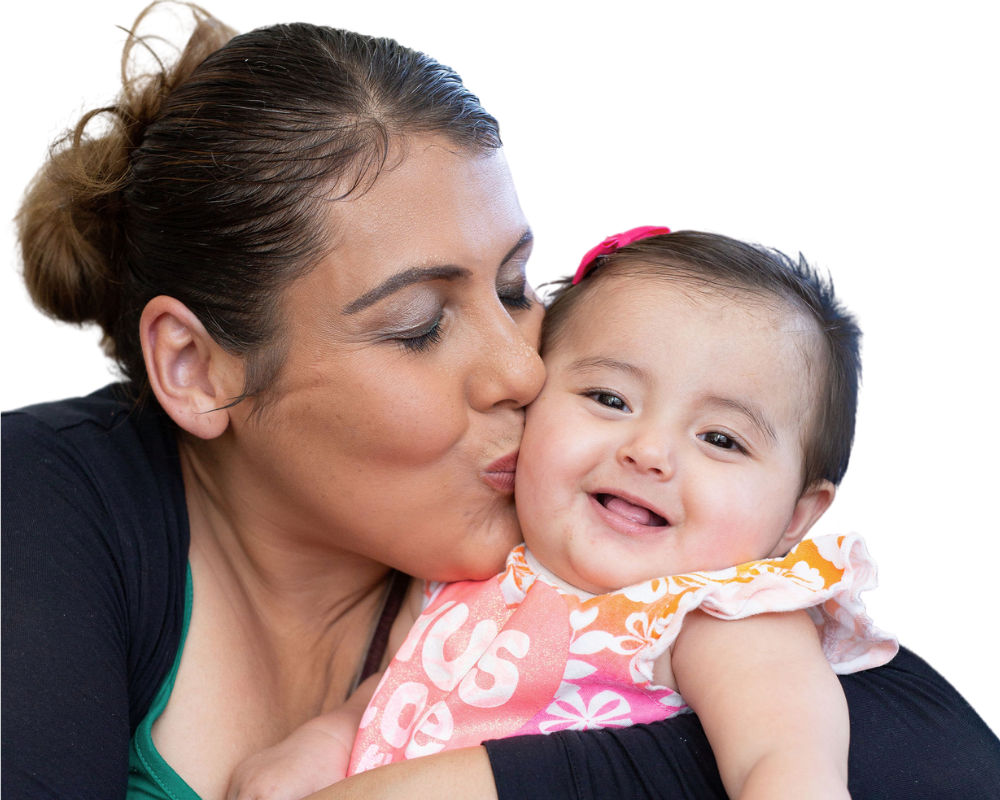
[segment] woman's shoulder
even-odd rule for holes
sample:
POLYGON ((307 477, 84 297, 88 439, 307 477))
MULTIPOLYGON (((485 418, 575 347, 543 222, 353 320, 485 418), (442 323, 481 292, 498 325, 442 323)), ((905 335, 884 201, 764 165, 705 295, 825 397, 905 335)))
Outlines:
POLYGON ((61 442, 73 442, 99 448, 103 442, 128 436, 148 434, 150 430, 149 422, 159 415, 152 411, 135 409, 130 402, 127 387, 122 384, 111 384, 89 395, 33 405, 2 412, 2 425, 4 441, 22 446, 9 454, 13 457, 32 452, 34 445, 43 447, 61 442))
POLYGON ((75 486, 75 493, 91 493, 105 498, 114 511, 130 500, 141 501, 136 490, 147 489, 141 496, 146 505, 157 495, 167 493, 172 504, 182 500, 179 462, 175 435, 163 414, 153 409, 136 407, 129 401, 126 389, 120 384, 113 384, 88 396, 30 406, 2 413, 2 440, 5 484, 20 484, 42 494, 52 491, 66 480, 75 486))
POLYGON ((175 434, 164 415, 158 411, 133 407, 122 385, 111 385, 89 396, 36 405, 2 414, 3 500, 3 537, 6 544, 24 538, 23 546, 55 547, 69 539, 86 551, 99 544, 128 572, 133 561, 141 572, 149 566, 148 559, 160 560, 170 551, 186 563, 188 539, 187 514, 175 434))
POLYGON ((110 387, 90 396, 6 412, 2 420, 2 482, 4 714, 14 722, 5 727, 5 756, 11 743, 14 782, 37 782, 38 773, 55 782, 78 786, 79 775, 95 768, 123 779, 127 765, 128 736, 145 714, 175 657, 182 629, 188 544, 187 516, 174 436, 154 416, 133 412, 119 387, 110 387), (70 760, 50 758, 53 752, 74 754, 70 760), (7 726, 18 733, 7 743, 7 726))
MULTIPOLYGON (((147 706, 163 669, 172 659, 182 615, 189 536, 187 514, 175 436, 159 413, 133 409, 120 386, 111 386, 87 397, 42 404, 2 414, 2 538, 6 565, 3 584, 5 614, 26 642, 37 643, 38 664, 53 660, 53 650, 38 643, 40 633, 58 652, 84 633, 106 671, 122 655, 130 689, 129 716, 147 706)), ((25 676, 40 669, 34 661, 25 676)))

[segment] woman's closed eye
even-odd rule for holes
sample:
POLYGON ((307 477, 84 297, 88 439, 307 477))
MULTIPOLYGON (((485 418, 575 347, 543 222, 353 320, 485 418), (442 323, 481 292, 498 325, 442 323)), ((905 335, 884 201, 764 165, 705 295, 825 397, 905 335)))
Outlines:
POLYGON ((519 280, 512 282, 497 285, 497 295, 503 305, 509 309, 521 310, 530 308, 532 304, 532 300, 527 293, 527 281, 522 273, 519 280))
POLYGON ((441 327, 442 315, 438 315, 431 323, 416 329, 399 333, 393 337, 402 349, 407 352, 422 352, 432 347, 440 341, 442 337, 441 327))
MULTIPOLYGON (((444 315, 440 313, 432 322, 414 329, 395 334, 392 338, 407 352, 422 352, 429 349, 442 340, 441 322, 444 315)), ((498 288, 498 297, 506 308, 519 310, 531 308, 533 300, 527 294, 527 282, 522 279, 516 286, 498 288)))
MULTIPOLYGON (((442 338, 442 322, 445 315, 445 311, 440 311, 431 321, 408 330, 396 332, 389 337, 398 344, 405 352, 414 353, 424 352, 440 342, 442 338)), ((519 279, 511 283, 500 284, 497 288, 497 296, 506 308, 513 310, 529 309, 534 302, 528 292, 528 285, 522 272, 519 279)))

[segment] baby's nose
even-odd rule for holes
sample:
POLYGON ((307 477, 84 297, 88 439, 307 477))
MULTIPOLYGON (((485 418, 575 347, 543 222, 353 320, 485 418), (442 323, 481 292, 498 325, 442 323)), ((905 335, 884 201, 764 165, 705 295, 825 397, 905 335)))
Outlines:
POLYGON ((619 458, 623 464, 630 468, 660 479, 667 479, 673 476, 674 472, 670 449, 664 437, 655 435, 642 435, 635 438, 623 446, 619 454, 619 458))

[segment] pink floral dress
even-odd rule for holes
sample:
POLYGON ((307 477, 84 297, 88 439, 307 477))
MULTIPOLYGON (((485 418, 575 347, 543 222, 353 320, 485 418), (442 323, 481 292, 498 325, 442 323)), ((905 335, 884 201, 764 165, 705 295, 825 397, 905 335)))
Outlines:
POLYGON ((858 595, 876 585, 875 565, 859 535, 806 539, 784 557, 753 562, 723 570, 653 579, 615 592, 583 599, 529 566, 530 557, 522 544, 510 553, 505 571, 492 580, 427 585, 425 608, 392 661, 365 712, 353 750, 348 775, 388 763, 513 735, 629 725, 664 719, 689 709, 676 691, 653 683, 653 663, 676 639, 686 614, 696 608, 721 619, 738 619, 761 613, 807 609, 819 632, 823 649, 835 672, 845 674, 881 665, 892 659, 898 648, 895 638, 873 626, 858 595))

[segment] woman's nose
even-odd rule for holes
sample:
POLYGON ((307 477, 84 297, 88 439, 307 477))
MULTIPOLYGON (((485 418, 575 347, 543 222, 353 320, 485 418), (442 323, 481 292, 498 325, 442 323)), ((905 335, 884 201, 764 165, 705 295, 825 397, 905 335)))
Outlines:
POLYGON ((516 322, 498 302, 498 308, 492 309, 481 331, 481 357, 470 378, 468 395, 470 404, 475 410, 486 411, 498 405, 507 405, 517 408, 527 405, 537 396, 545 379, 545 369, 538 352, 538 332, 544 311, 539 303, 518 313, 516 322))
POLYGON ((636 432, 619 450, 618 457, 620 462, 629 469, 662 480, 669 480, 676 472, 672 450, 662 430, 644 427, 636 432))

